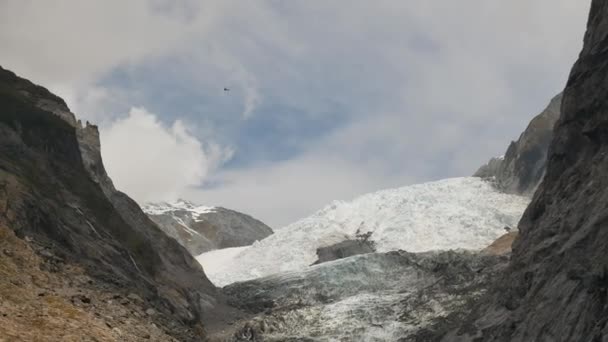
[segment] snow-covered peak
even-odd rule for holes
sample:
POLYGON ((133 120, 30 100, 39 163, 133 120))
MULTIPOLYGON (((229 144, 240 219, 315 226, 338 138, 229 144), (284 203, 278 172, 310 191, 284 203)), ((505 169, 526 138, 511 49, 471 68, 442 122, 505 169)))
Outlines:
POLYGON ((251 279, 281 272, 302 269, 315 262, 317 248, 340 242, 347 238, 354 239, 358 235, 370 233, 370 238, 375 244, 378 252, 401 250, 416 252, 456 249, 482 249, 503 234, 505 226, 515 227, 529 202, 527 197, 501 193, 490 184, 477 177, 450 179, 375 192, 358 197, 350 201, 335 201, 311 216, 300 220, 276 231, 273 235, 244 249, 227 259, 223 258, 221 267, 207 267, 212 260, 204 257, 199 259, 207 271, 208 275, 215 284, 220 286, 234 282, 251 279))
POLYGON ((272 229, 262 222, 242 213, 220 207, 204 206, 185 200, 180 199, 175 201, 145 204, 142 209, 160 228, 183 245, 194 255, 217 249, 248 245, 273 233, 272 229))
POLYGON ((152 215, 161 215, 177 211, 187 211, 191 213, 193 219, 197 219, 199 215, 216 211, 218 207, 206 206, 198 205, 192 202, 182 199, 178 199, 178 200, 170 202, 146 203, 142 208, 147 214, 152 215))

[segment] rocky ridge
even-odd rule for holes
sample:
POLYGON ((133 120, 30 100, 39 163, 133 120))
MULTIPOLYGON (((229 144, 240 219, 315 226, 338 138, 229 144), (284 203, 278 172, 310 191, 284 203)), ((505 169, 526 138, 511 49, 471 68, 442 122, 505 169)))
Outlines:
POLYGON ((202 253, 218 249, 247 246, 265 238, 272 234, 273 230, 262 222, 246 214, 220 207, 210 207, 197 205, 191 202, 181 199, 172 203, 149 203, 142 208, 147 214, 165 233, 174 238, 188 250, 192 255, 196 256, 202 253))
POLYGON ((201 267, 183 247, 162 232, 129 197, 115 189, 103 166, 100 153, 99 136, 96 126, 87 124, 83 126, 60 98, 7 70, 0 68, 0 225, 11 229, 19 239, 26 239, 35 251, 58 257, 62 260, 52 272, 63 274, 68 268, 79 267, 100 287, 123 297, 133 293, 143 299, 144 306, 156 310, 153 322, 169 335, 183 341, 198 340, 204 335, 203 322, 208 314, 213 322, 213 310, 222 306, 217 290, 207 279, 201 267))
POLYGON ((489 179, 500 189, 508 193, 532 195, 544 177, 548 148, 553 135, 553 128, 560 114, 562 95, 561 92, 551 100, 547 108, 531 120, 529 124, 517 141, 512 141, 504 155, 497 158, 492 158, 489 162, 478 169, 473 176, 489 179))

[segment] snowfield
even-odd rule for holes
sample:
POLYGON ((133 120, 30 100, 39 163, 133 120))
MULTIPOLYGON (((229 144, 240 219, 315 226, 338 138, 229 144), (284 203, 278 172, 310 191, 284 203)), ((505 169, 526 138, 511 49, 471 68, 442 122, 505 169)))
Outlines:
POLYGON ((200 255, 196 258, 199 263, 204 266, 204 270, 207 275, 211 273, 214 274, 218 274, 225 271, 225 266, 229 264, 233 258, 234 258, 241 252, 250 246, 245 246, 243 247, 236 247, 220 249, 207 252, 200 255))
POLYGON ((203 254, 197 258, 214 284, 220 286, 283 272, 303 270, 317 260, 316 249, 343 241, 348 238, 353 239, 359 234, 370 233, 378 252, 401 250, 420 252, 435 250, 464 249, 472 250, 484 248, 504 233, 504 226, 515 227, 529 202, 527 197, 505 194, 498 191, 481 178, 468 177, 450 179, 386 190, 364 195, 349 201, 336 201, 309 217, 302 219, 279 230, 265 239, 245 248, 215 251, 203 254))

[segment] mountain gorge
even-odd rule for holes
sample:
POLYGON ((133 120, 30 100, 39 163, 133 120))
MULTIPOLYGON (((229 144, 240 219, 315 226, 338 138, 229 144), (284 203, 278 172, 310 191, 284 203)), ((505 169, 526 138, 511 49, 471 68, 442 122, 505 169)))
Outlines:
MULTIPOLYGON (((232 295, 233 303, 256 316, 237 325, 235 336, 244 341, 327 340, 354 341, 604 341, 608 335, 608 315, 606 311, 606 267, 603 226, 605 213, 606 123, 606 91, 605 46, 608 33, 608 6, 605 2, 593 1, 583 52, 574 67, 565 90, 551 101, 547 109, 533 119, 517 141, 511 143, 504 157, 493 159, 475 174, 497 191, 533 198, 516 230, 508 232, 485 248, 466 251, 409 253, 387 249, 349 257, 308 267, 315 249, 306 247, 307 252, 280 264, 282 268, 294 262, 292 269, 266 268, 263 261, 247 265, 248 275, 241 279, 255 279, 233 283, 234 279, 219 281, 228 284, 223 290, 232 295)), ((345 233, 344 240, 367 232, 371 241, 380 242, 391 220, 413 216, 400 214, 382 215, 386 202, 380 201, 358 207, 356 200, 346 205, 339 203, 295 224, 300 226, 289 234, 293 238, 298 230, 315 237, 323 234, 310 234, 320 218, 338 208, 353 208, 338 215, 328 215, 323 231, 345 233), (362 212, 374 208, 369 217, 378 219, 377 226, 356 216, 362 212)), ((248 260, 263 260, 264 255, 272 255, 275 260, 281 258, 271 250, 288 242, 273 243, 283 231, 255 245, 230 254, 229 260, 238 260, 229 276, 239 274, 239 265, 248 260), (254 257, 256 250, 265 250, 258 256, 254 257)), ((458 246, 436 220, 432 223, 434 239, 431 249, 441 249, 442 242, 458 246)), ((393 244, 409 234, 408 242, 416 241, 416 225, 399 223, 405 231, 384 237, 393 244)), ((415 214, 423 216, 431 213, 429 204, 416 207, 415 214)), ((437 216, 454 222, 444 207, 437 216)), ((406 243, 401 247, 409 252, 424 251, 406 243)), ((434 192, 447 204, 445 194, 450 192, 444 189, 434 192)), ((475 212, 469 199, 466 213, 475 212)), ((339 243, 340 236, 326 244, 339 243)), ((486 192, 479 199, 491 198, 486 192)), ((313 247, 325 244, 317 241, 313 247)))
POLYGON ((535 117, 531 121, 518 140, 511 143, 503 156, 497 158, 493 158, 479 169, 474 175, 494 182, 497 187, 503 191, 509 193, 532 195, 544 177, 546 166, 548 148, 553 136, 553 128, 560 115, 562 96, 561 92, 551 100, 547 108, 535 117))
MULTIPOLYGON (((477 253, 516 224, 529 201, 527 196, 506 193, 486 180, 474 177, 445 180, 363 195, 351 201, 336 201, 318 212, 275 232, 249 216, 222 208, 198 206, 186 201, 145 205, 146 216, 135 202, 115 189, 102 164, 97 127, 78 122, 61 99, 3 69, 4 93, 2 173, 3 177, 3 224, 14 239, 24 238, 23 249, 5 249, 9 255, 28 255, 27 270, 50 281, 51 287, 34 286, 21 295, 39 312, 47 312, 47 297, 60 302, 60 307, 74 313, 73 326, 91 325, 97 328, 84 335, 104 340, 176 339, 183 341, 204 339, 215 340, 283 341, 287 339, 386 340, 426 338, 464 317, 464 313, 485 293, 490 283, 506 265, 505 253, 477 253), (191 256, 203 252, 199 260, 220 290, 216 289, 191 256), (453 248, 470 251, 442 252, 453 248)), ((23 261, 6 257, 10 281, 16 281, 15 268, 27 266, 23 261)), ((16 305, 4 305, 2 311, 23 317, 16 305)), ((76 330, 58 331, 60 338, 80 336, 76 330)), ((43 329, 52 326, 45 319, 43 329)), ((13 320, 3 319, 8 327, 13 320)))
POLYGON ((275 231, 250 216, 224 208, 200 206, 184 200, 140 206, 114 186, 102 163, 98 127, 78 120, 60 97, 0 67, 0 331, 0 341, 433 341, 460 342, 503 341, 608 341, 608 259, 606 255, 608 182, 608 1, 593 0, 583 49, 565 87, 508 147, 504 156, 492 159, 471 177, 454 178, 374 192, 343 201, 335 201, 314 213, 275 231))

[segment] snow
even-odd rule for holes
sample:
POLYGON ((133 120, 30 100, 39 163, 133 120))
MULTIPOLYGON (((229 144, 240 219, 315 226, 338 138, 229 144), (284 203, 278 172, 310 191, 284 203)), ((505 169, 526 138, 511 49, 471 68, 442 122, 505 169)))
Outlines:
POLYGON ((180 226, 182 226, 185 232, 192 236, 196 235, 201 236, 201 234, 187 226, 185 222, 180 218, 176 216, 173 216, 173 217, 180 226))
POLYGON ((481 178, 468 177, 450 179, 386 190, 364 195, 349 201, 336 201, 309 217, 305 218, 276 231, 273 235, 248 247, 240 248, 238 252, 222 250, 206 253, 198 257, 211 281, 219 287, 235 282, 252 279, 283 272, 303 270, 316 261, 316 248, 341 242, 346 238, 355 238, 357 234, 372 232, 371 240, 375 242, 378 253, 400 249, 415 252, 435 250, 464 249, 474 250, 484 248, 504 233, 504 226, 515 227, 529 202, 527 197, 505 194, 498 191, 481 178))
POLYGON ((204 265, 204 269, 206 273, 212 273, 216 274, 221 273, 225 266, 229 261, 233 259, 241 252, 249 247, 248 245, 244 247, 239 247, 227 248, 216 250, 211 251, 200 255, 196 258, 198 262, 202 265, 204 265))
POLYGON ((216 211, 218 209, 215 207, 198 205, 188 201, 181 199, 172 202, 148 203, 142 207, 143 211, 150 215, 157 215, 170 214, 176 211, 187 211, 191 213, 192 219, 196 221, 201 214, 211 213, 216 211))

